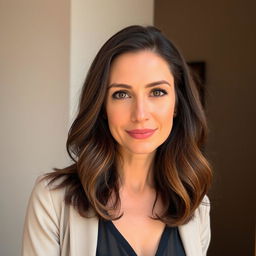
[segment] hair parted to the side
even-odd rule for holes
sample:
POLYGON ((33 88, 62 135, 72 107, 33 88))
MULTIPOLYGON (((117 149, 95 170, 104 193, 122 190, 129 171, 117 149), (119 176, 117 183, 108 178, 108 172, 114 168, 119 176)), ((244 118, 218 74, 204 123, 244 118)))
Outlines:
POLYGON ((74 206, 82 216, 87 217, 91 208, 99 218, 114 219, 114 216, 110 216, 107 212, 112 209, 116 209, 120 204, 118 178, 118 173, 116 168, 117 150, 117 143, 112 136, 109 130, 104 107, 111 64, 116 57, 124 53, 145 50, 151 50, 163 58, 169 65, 174 78, 177 105, 176 109, 177 113, 174 119, 172 130, 166 141, 157 148, 153 166, 156 194, 162 198, 164 208, 162 214, 155 217, 170 226, 176 226, 187 223, 209 189, 212 178, 212 173, 208 162, 201 151, 205 142, 207 130, 206 119, 199 98, 198 92, 190 74, 189 69, 184 59, 175 46, 155 27, 130 26, 120 31, 110 38, 102 47, 96 56, 88 72, 81 94, 78 114, 70 129, 67 141, 67 150, 74 163, 66 168, 60 169, 54 168, 55 172, 47 173, 44 177, 52 183, 62 177, 55 189, 66 187, 65 202, 74 206), (113 192, 115 200, 110 209, 107 203, 113 192))

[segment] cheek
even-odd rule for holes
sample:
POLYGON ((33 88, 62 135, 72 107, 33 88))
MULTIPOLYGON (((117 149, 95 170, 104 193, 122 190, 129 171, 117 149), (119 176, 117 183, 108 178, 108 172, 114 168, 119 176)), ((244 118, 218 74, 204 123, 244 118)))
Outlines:
POLYGON ((161 128, 161 137, 163 141, 161 142, 165 141, 170 134, 172 130, 173 124, 174 106, 173 102, 169 102, 169 104, 166 102, 165 106, 162 107, 158 109, 157 115, 159 124, 161 128))
POLYGON ((158 116, 162 121, 167 121, 168 119, 168 121, 173 119, 174 111, 174 106, 173 102, 165 102, 165 104, 158 106, 157 107, 155 114, 156 112, 158 116))
POLYGON ((112 132, 114 129, 123 125, 127 122, 127 111, 124 109, 120 107, 113 107, 109 106, 107 109, 107 115, 109 126, 112 132))

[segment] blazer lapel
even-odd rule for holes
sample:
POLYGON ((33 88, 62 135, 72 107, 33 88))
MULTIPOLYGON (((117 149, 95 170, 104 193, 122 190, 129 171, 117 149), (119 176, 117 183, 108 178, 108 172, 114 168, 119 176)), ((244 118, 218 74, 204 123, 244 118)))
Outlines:
POLYGON ((202 256, 202 252, 200 238, 200 234, 198 229, 199 227, 197 223, 196 217, 194 217, 194 218, 187 223, 187 224, 180 226, 179 227, 179 231, 180 235, 183 245, 186 255, 187 256, 202 256))
POLYGON ((98 231, 98 218, 94 217, 88 218, 81 217, 77 211, 72 207, 70 207, 70 256, 95 256, 96 254, 97 243, 98 231))

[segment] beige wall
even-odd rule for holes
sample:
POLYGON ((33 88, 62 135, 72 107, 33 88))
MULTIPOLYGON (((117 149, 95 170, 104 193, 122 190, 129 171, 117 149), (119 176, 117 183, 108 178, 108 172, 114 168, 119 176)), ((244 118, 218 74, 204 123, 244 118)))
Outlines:
POLYGON ((0 195, 1 199, 0 222, 0 255, 7 256, 20 255, 21 236, 26 204, 35 178, 39 174, 50 170, 55 166, 62 166, 65 161, 65 140, 67 131, 68 115, 69 58, 69 10, 69 1, 58 0, 54 1, 49 0, 39 1, 30 0, 22 1, 1 1, 0 10, 0 86, 1 90, 0 95, 1 122, 0 129, 0 150, 1 154, 0 167, 0 195))
POLYGON ((212 206, 212 238, 209 256, 223 255, 242 256, 249 256, 253 254, 254 247, 255 198, 256 193, 255 188, 255 138, 256 124, 255 120, 256 112, 255 102, 256 88, 255 78, 256 40, 255 32, 256 24, 255 12, 256 8, 256 1, 236 1, 226 0, 206 1, 202 0, 190 1, 179 1, 155 0, 155 25, 161 28, 182 50, 187 60, 191 61, 204 60, 207 65, 207 115, 210 127, 210 134, 208 148, 210 159, 214 167, 215 179, 211 194, 212 206))
POLYGON ((65 150, 65 145, 69 123, 75 108, 78 92, 92 58, 102 43, 114 32, 124 26, 137 23, 142 24, 153 24, 153 0, 110 0, 106 1, 98 0, 58 0, 54 1, 46 0, 37 1, 31 0, 0 0, 0 104, 1 114, 0 137, 1 141, 0 148, 1 155, 0 164, 0 196, 1 200, 0 221, 0 255, 9 256, 20 255, 21 237, 26 205, 35 179, 38 175, 50 170, 54 167, 63 167, 68 161, 65 150))

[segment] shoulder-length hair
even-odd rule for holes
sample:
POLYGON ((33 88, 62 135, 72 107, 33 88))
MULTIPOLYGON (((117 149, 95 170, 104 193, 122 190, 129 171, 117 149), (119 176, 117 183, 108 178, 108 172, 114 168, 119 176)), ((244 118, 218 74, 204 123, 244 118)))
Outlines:
MULTIPOLYGON (((168 64, 174 77, 177 115, 174 119, 172 130, 165 142, 157 148, 153 164, 153 171, 155 186, 157 193, 156 202, 158 195, 162 199, 164 210, 155 217, 170 226, 182 225, 190 220, 195 210, 201 202, 204 196, 208 191, 212 177, 211 169, 203 153, 203 147, 205 142, 207 130, 206 119, 195 84, 191 77, 189 69, 184 59, 173 43, 169 40, 155 27, 130 26, 118 32, 107 41, 98 52, 88 72, 81 94, 78 113, 69 131, 66 147, 73 164, 63 169, 54 168, 55 172, 47 173, 45 178, 50 178, 50 184, 62 176, 61 182, 56 185, 55 189, 66 187, 65 202, 77 209, 81 216, 89 217, 89 210, 93 210, 97 216, 106 219, 115 219, 114 216, 108 215, 108 211, 115 209, 120 205, 118 174, 116 166, 117 152, 117 143, 111 135, 106 118, 105 105, 109 75, 111 64, 115 58, 124 53, 145 50, 150 50, 162 57, 168 64), (112 194, 116 200, 111 206, 107 204, 112 194)), ((151 207, 153 212, 155 204, 151 207)))

